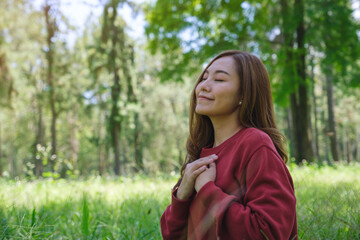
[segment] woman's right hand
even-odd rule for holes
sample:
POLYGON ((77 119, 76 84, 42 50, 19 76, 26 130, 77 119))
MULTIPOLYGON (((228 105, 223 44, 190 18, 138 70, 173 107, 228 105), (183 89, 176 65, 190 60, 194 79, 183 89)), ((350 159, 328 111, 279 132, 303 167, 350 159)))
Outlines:
POLYGON ((187 164, 185 168, 183 178, 179 187, 177 191, 176 197, 181 200, 186 200, 190 198, 194 191, 194 186, 197 176, 207 169, 207 165, 208 165, 215 161, 218 157, 214 154, 209 156, 198 159, 193 162, 187 164))

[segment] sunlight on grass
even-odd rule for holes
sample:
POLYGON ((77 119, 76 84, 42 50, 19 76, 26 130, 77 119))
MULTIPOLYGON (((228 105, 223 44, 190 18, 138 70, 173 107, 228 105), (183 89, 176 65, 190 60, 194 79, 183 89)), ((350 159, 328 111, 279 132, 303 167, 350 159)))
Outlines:
POLYGON ((295 185, 297 200, 297 209, 299 232, 300 239, 360 239, 360 209, 359 205, 360 199, 360 165, 347 166, 339 165, 331 167, 322 167, 310 166, 297 168, 293 170, 293 176, 295 185))
MULTIPOLYGON (((151 177, 136 176, 131 178, 125 177, 108 179, 97 177, 86 180, 45 180, 29 182, 0 180, 0 239, 6 239, 151 239, 161 239, 159 221, 162 213, 170 201, 171 188, 178 179, 169 176, 151 177)), ((360 211, 359 207, 360 197, 360 165, 346 166, 339 165, 334 167, 326 167, 306 166, 302 167, 290 166, 296 188, 299 235, 301 239, 360 239, 360 211)))

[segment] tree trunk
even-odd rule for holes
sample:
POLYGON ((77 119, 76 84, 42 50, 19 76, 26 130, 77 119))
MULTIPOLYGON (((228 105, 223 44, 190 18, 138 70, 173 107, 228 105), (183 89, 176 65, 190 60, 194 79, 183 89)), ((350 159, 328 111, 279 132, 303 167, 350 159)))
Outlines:
POLYGON ((289 107, 287 107, 286 110, 286 117, 287 127, 287 131, 288 137, 290 141, 289 147, 290 147, 289 151, 291 154, 291 156, 289 156, 289 159, 294 156, 292 156, 292 155, 294 151, 293 148, 293 143, 294 141, 292 131, 293 127, 292 126, 292 119, 291 112, 289 107))
POLYGON ((99 173, 102 177, 105 173, 107 168, 106 160, 107 150, 108 149, 107 145, 108 141, 104 141, 106 133, 104 135, 104 124, 106 120, 105 121, 106 118, 104 113, 106 106, 106 105, 102 100, 101 95, 100 93, 97 97, 99 108, 98 120, 97 127, 97 135, 98 139, 97 144, 97 148, 99 164, 98 167, 99 173))
MULTIPOLYGON (((35 156, 37 155, 37 145, 45 146, 44 133, 43 113, 42 106, 40 101, 39 99, 38 110, 38 118, 37 129, 35 147, 35 156)), ((42 158, 38 159, 35 157, 35 166, 34 173, 37 178, 41 177, 43 172, 43 167, 42 158)))
MULTIPOLYGON (((16 152, 14 143, 15 141, 14 132, 13 132, 9 135, 11 136, 10 143, 10 152, 9 156, 10 160, 10 176, 13 178, 15 178, 17 173, 16 161, 15 152, 16 152)), ((12 114, 13 116, 11 117, 14 117, 14 115, 12 114)))
MULTIPOLYGON (((282 25, 282 34, 284 39, 285 55, 286 58, 284 62, 284 78, 294 78, 295 74, 294 69, 295 69, 294 62, 294 56, 293 52, 294 44, 294 35, 291 22, 292 17, 289 8, 287 0, 280 0, 281 5, 282 25)), ((294 113, 294 109, 296 109, 296 98, 295 93, 290 93, 290 110, 291 114, 288 119, 289 120, 289 135, 291 140, 290 143, 290 155, 296 158, 298 155, 298 141, 295 127, 295 123, 297 118, 294 113)))
POLYGON ((114 163, 114 171, 115 175, 120 175, 121 171, 120 152, 120 125, 119 123, 115 123, 113 127, 112 135, 113 141, 113 147, 115 156, 114 163))
POLYGON ((117 71, 115 71, 114 74, 114 84, 112 88, 111 94, 112 98, 112 109, 110 118, 111 124, 110 122, 111 127, 112 143, 114 151, 115 156, 114 163, 114 172, 116 175, 120 175, 121 171, 120 154, 120 140, 121 122, 121 118, 118 107, 118 103, 121 89, 120 88, 119 77, 117 71))
POLYGON ((55 106, 54 102, 50 101, 52 102, 51 107, 51 147, 52 145, 51 152, 51 157, 50 164, 51 170, 53 173, 55 169, 56 155, 57 140, 56 131, 56 127, 57 115, 54 108, 55 108, 55 106))
POLYGON ((290 107, 292 116, 292 134, 293 138, 292 145, 293 150, 292 155, 297 163, 300 163, 304 159, 311 162, 313 160, 312 151, 308 121, 308 106, 306 81, 305 62, 305 53, 304 40, 305 36, 304 19, 304 8, 302 0, 295 0, 294 9, 294 13, 291 15, 287 0, 281 0, 282 29, 282 33, 284 40, 285 53, 286 57, 284 68, 285 77, 294 79, 294 87, 293 91, 290 95, 290 107), (294 41, 295 29, 293 28, 294 20, 296 20, 297 48, 295 52, 294 41))
MULTIPOLYGON (((143 169, 142 151, 142 147, 140 143, 140 134, 141 129, 140 128, 139 115, 137 111, 135 110, 133 114, 134 114, 134 126, 135 124, 134 134, 133 139, 134 137, 134 158, 136 166, 136 170, 138 171, 142 171, 143 169)), ((136 105, 138 104, 138 100, 133 85, 135 84, 132 80, 132 79, 129 66, 126 63, 123 67, 123 72, 127 81, 127 96, 128 102, 136 105)), ((134 51, 132 45, 129 46, 131 52, 130 53, 130 66, 134 66, 134 51)), ((127 61, 123 56, 121 61, 125 62, 127 61)))
POLYGON ((2 159, 3 155, 2 157, 2 126, 0 121, 0 177, 2 177, 3 170, 2 159))
POLYGON ((120 147, 120 138, 122 117, 119 110, 118 103, 120 99, 121 88, 119 76, 119 72, 120 67, 117 65, 116 61, 120 56, 117 54, 119 49, 121 54, 123 53, 124 39, 123 35, 119 28, 116 26, 117 10, 117 6, 118 2, 112 1, 105 6, 105 10, 106 16, 109 16, 109 19, 105 19, 105 21, 109 21, 109 27, 103 28, 103 32, 102 36, 104 41, 108 41, 109 32, 107 31, 109 30, 111 31, 111 35, 110 39, 112 44, 110 54, 109 62, 110 66, 110 70, 114 76, 114 83, 111 90, 112 104, 112 108, 111 112, 110 121, 112 141, 112 145, 114 152, 115 156, 114 163, 114 172, 117 176, 121 174, 120 147), (109 14, 109 10, 111 10, 111 14, 109 14))
POLYGON ((346 135, 348 134, 346 130, 346 126, 343 126, 342 142, 343 148, 343 155, 344 161, 348 162, 348 151, 346 141, 346 135))
POLYGON ((349 134, 347 137, 348 153, 348 161, 349 163, 353 161, 353 151, 352 142, 349 134))
POLYGON ((315 142, 314 149, 315 155, 318 161, 320 160, 319 151, 319 133, 317 123, 318 123, 317 108, 318 108, 317 103, 317 98, 315 92, 315 83, 314 68, 314 64, 312 64, 311 72, 312 88, 312 95, 313 105, 314 123, 314 128, 315 132, 314 134, 315 138, 315 142))
POLYGON ((70 153, 72 165, 74 170, 77 170, 77 166, 79 147, 79 142, 77 136, 78 127, 77 127, 78 107, 76 103, 74 107, 72 110, 71 115, 69 119, 70 131, 70 137, 71 153, 70 153))
POLYGON ((333 80, 332 67, 328 65, 328 69, 326 75, 326 89, 327 97, 328 117, 328 129, 327 136, 329 137, 330 141, 330 146, 331 150, 332 158, 335 162, 339 161, 338 152, 338 147, 336 130, 335 123, 334 107, 333 90, 333 80))
POLYGON ((356 139, 355 143, 356 155, 355 160, 360 161, 360 123, 358 123, 360 122, 356 123, 356 130, 355 139, 356 139))
POLYGON ((292 155, 295 159, 296 164, 297 163, 301 162, 302 159, 299 160, 299 151, 300 153, 299 146, 300 142, 299 135, 301 135, 301 130, 299 127, 297 122, 299 121, 297 111, 296 97, 296 93, 291 93, 290 96, 290 105, 291 121, 292 130, 291 128, 292 134, 292 155), (299 132, 300 130, 300 134, 299 132))
POLYGON ((0 104, 7 107, 12 108, 12 96, 15 92, 14 87, 14 81, 12 76, 11 75, 7 64, 6 53, 1 51, 1 48, 0 50, 0 104))
POLYGON ((122 138, 122 140, 120 136, 120 144, 121 160, 121 166, 122 168, 120 174, 126 174, 126 170, 127 170, 126 166, 128 166, 129 160, 129 155, 131 151, 130 148, 131 148, 129 143, 126 138, 122 138))
POLYGON ((46 53, 46 58, 48 63, 47 74, 47 82, 49 86, 49 100, 51 111, 51 144, 52 148, 51 153, 52 154, 50 164, 50 166, 53 173, 56 159, 56 152, 57 148, 56 143, 57 145, 56 138, 56 129, 57 113, 55 107, 55 92, 53 78, 53 62, 54 58, 53 53, 53 45, 52 40, 55 35, 57 28, 55 19, 51 19, 50 12, 51 7, 46 0, 46 4, 44 8, 46 24, 47 34, 47 38, 46 40, 48 49, 46 53))
MULTIPOLYGON (((287 44, 287 58, 288 65, 295 61, 296 69, 294 73, 294 79, 297 83, 297 87, 290 96, 290 100, 293 126, 293 136, 294 140, 293 145, 293 155, 297 163, 301 163, 303 159, 305 159, 310 162, 313 160, 312 146, 311 141, 311 134, 308 123, 308 103, 306 79, 305 53, 306 51, 304 45, 305 32, 304 21, 304 6, 302 0, 295 0, 294 7, 294 16, 296 20, 296 41, 297 45, 296 54, 292 54, 291 48, 294 49, 292 42, 293 34, 289 29, 290 27, 284 24, 288 29, 283 31, 287 34, 285 37, 292 40, 285 40, 287 44)), ((287 4, 285 0, 282 0, 283 15, 287 16, 289 19, 289 12, 287 4)), ((290 20, 285 18, 284 17, 283 21, 290 20)))
POLYGON ((103 148, 102 144, 99 144, 98 149, 99 166, 99 175, 102 176, 105 174, 106 170, 105 157, 103 148))
POLYGON ((134 157, 136 162, 137 168, 137 169, 141 171, 144 170, 143 161, 142 148, 140 140, 141 130, 140 128, 139 113, 135 113, 135 117, 134 115, 135 120, 135 124, 134 143, 134 152, 135 156, 134 157))
MULTIPOLYGON (((310 134, 309 134, 311 142, 312 153, 313 153, 317 150, 315 150, 316 146, 315 145, 313 140, 312 142, 313 131, 312 123, 311 114, 308 114, 307 122, 307 126, 308 124, 310 134)), ((308 112, 311 113, 312 107, 310 103, 308 106, 308 112)), ((313 160, 315 160, 314 158, 313 160)))
MULTIPOLYGON (((98 127, 97 125, 98 135, 97 150, 98 152, 99 166, 98 168, 100 176, 103 176, 106 170, 105 159, 105 157, 103 151, 104 145, 103 147, 102 138, 102 130, 103 124, 102 120, 101 107, 100 108, 100 112, 98 120, 98 127)), ((98 98, 99 104, 99 106, 103 106, 102 105, 101 97, 98 98)))
MULTIPOLYGON (((120 24, 117 18, 117 9, 120 4, 124 2, 120 1, 110 1, 104 8, 104 17, 102 27, 101 41, 105 46, 109 46, 110 52, 107 59, 107 68, 110 73, 114 74, 114 83, 111 90, 112 106, 110 117, 110 128, 112 139, 112 144, 115 156, 114 167, 114 171, 116 175, 120 175, 121 171, 120 152, 120 147, 121 125, 123 118, 120 113, 118 105, 120 100, 121 86, 118 78, 121 71, 127 82, 131 77, 128 65, 132 67, 133 63, 129 63, 129 57, 131 61, 134 57, 129 55, 129 51, 127 51, 129 47, 126 40, 126 36, 123 25, 120 24)), ((131 83, 128 87, 132 88, 131 83)))
POLYGON ((299 16, 298 17, 298 23, 296 31, 297 33, 297 44, 298 60, 296 61, 299 80, 299 85, 298 89, 299 97, 298 107, 297 111, 299 115, 299 118, 297 122, 299 124, 298 127, 299 138, 298 161, 305 159, 310 162, 313 160, 313 156, 311 140, 311 134, 307 119, 309 114, 308 109, 309 109, 308 104, 307 90, 306 79, 306 73, 305 56, 306 50, 304 46, 305 33, 304 18, 304 5, 303 0, 295 0, 295 6, 294 4, 295 13, 295 17, 299 16), (302 131, 302 133, 299 132, 302 131))
MULTIPOLYGON (((324 138, 324 156, 326 161, 328 165, 332 165, 331 164, 329 157, 328 143, 327 139, 326 135, 327 137, 327 129, 325 125, 323 126, 325 127, 321 130, 323 130, 324 138)), ((321 120, 324 124, 325 122, 325 111, 322 111, 321 118, 321 120)))
MULTIPOLYGON (((293 144, 293 155, 295 158, 296 163, 301 163, 304 159, 309 162, 313 161, 312 152, 312 145, 309 138, 310 133, 309 132, 307 110, 307 104, 301 103, 301 101, 306 101, 307 97, 303 95, 297 98, 296 93, 292 93, 290 97, 293 132, 294 139, 293 144)), ((304 89, 299 88, 299 92, 303 92, 301 93, 304 94, 304 89)))
POLYGON ((12 142, 10 149, 10 176, 13 178, 17 177, 16 176, 17 168, 16 170, 15 154, 15 148, 13 143, 12 142))
POLYGON ((347 134, 345 136, 345 141, 347 152, 347 157, 346 155, 348 165, 351 161, 351 152, 350 143, 350 139, 348 130, 347 129, 347 134))
POLYGON ((105 170, 110 169, 112 164, 110 161, 110 157, 111 153, 110 155, 111 147, 112 143, 110 141, 106 141, 104 145, 103 154, 104 152, 104 162, 105 170))

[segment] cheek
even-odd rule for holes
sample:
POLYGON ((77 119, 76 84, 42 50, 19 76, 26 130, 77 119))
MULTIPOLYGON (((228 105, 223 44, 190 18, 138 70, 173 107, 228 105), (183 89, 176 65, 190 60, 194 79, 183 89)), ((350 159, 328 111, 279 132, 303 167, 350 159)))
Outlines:
POLYGON ((221 93, 222 100, 223 99, 224 101, 223 102, 228 105, 233 105, 237 103, 239 98, 238 96, 238 92, 228 91, 221 93))

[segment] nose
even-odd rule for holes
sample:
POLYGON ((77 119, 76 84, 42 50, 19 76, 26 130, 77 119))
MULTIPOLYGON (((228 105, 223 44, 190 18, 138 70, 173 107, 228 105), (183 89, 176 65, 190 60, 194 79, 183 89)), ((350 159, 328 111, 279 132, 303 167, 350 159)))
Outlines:
POLYGON ((209 92, 210 90, 209 80, 208 82, 209 78, 208 78, 205 80, 201 81, 198 85, 199 92, 204 91, 209 92))

